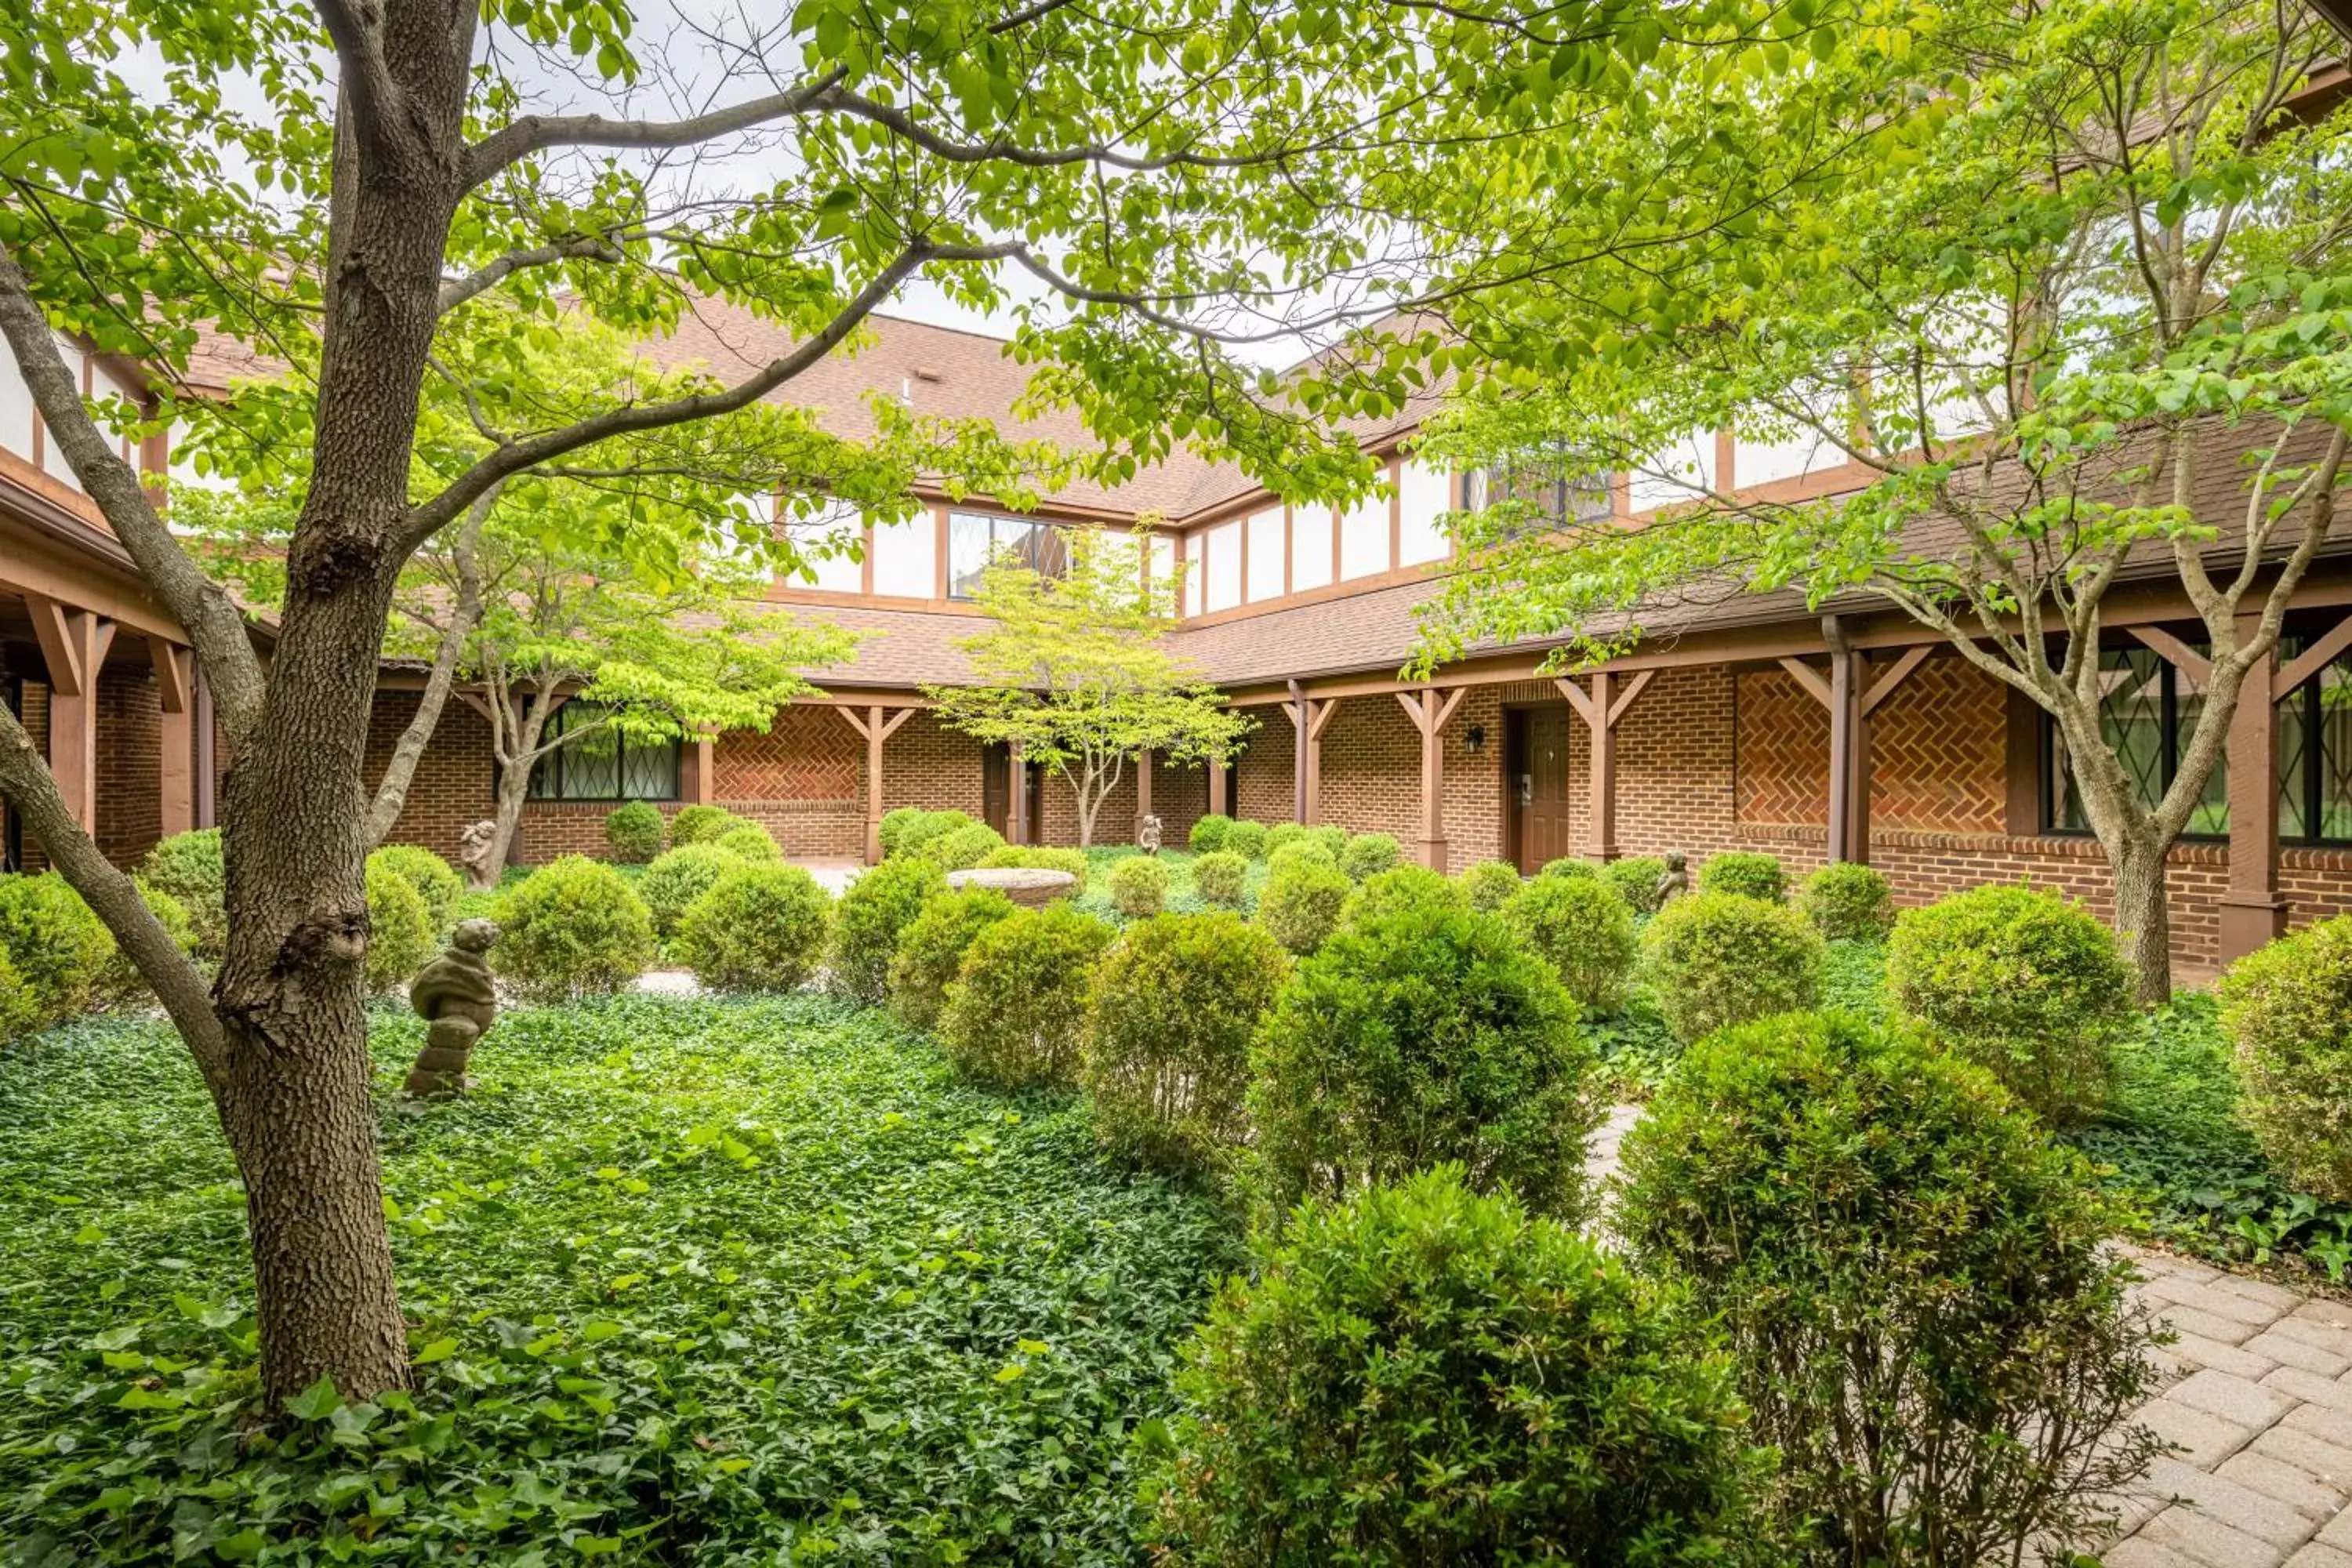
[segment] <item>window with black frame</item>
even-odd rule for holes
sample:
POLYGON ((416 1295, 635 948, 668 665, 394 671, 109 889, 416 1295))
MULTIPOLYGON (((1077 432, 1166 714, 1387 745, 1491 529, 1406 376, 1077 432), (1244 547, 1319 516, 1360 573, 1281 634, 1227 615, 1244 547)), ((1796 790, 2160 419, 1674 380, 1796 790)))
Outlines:
MULTIPOLYGON (((2276 731, 2280 789, 2280 835, 2283 840, 2315 845, 2352 844, 2352 653, 2346 653, 2287 695, 2278 705, 2276 731)), ((2292 660, 2309 642, 2305 637, 2282 638, 2281 661, 2292 660)))
POLYGON ((969 600, 976 596, 987 567, 1002 554, 1049 578, 1066 575, 1069 564, 1067 542, 1061 530, 1048 522, 988 514, 953 512, 949 517, 949 595, 951 599, 969 600))
POLYGON ((1586 523, 1605 520, 1614 512, 1612 477, 1605 473, 1570 473, 1578 467, 1562 445, 1541 457, 1465 470, 1460 477, 1462 510, 1478 512, 1498 500, 1512 500, 1533 505, 1539 520, 1556 526, 1570 522, 1586 523))
MULTIPOLYGON (((2130 647, 2100 651, 2100 720, 2103 741, 2117 754, 2141 804, 2152 807, 2174 784, 2186 740, 2196 725, 2203 700, 2201 685, 2192 675, 2176 668, 2150 647, 2130 647)), ((2053 833, 2084 833, 2089 829, 2063 740, 2053 721, 2044 718, 2044 825, 2053 833)), ((2226 835, 2229 824, 2226 758, 2213 768, 2184 833, 2192 837, 2226 835)))
POLYGON ((619 802, 630 800, 671 801, 679 798, 680 742, 674 737, 654 740, 628 736, 611 727, 598 729, 611 710, 604 705, 575 700, 565 703, 550 718, 545 733, 548 740, 597 729, 542 757, 534 769, 528 798, 540 801, 619 802))

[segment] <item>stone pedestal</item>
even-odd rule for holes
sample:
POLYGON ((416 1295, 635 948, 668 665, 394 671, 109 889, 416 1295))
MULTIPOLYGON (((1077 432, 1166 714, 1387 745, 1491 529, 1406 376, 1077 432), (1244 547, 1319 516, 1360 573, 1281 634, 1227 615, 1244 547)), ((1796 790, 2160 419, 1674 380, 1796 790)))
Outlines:
POLYGON ((1018 907, 1041 908, 1056 899, 1068 896, 1076 890, 1077 879, 1067 872, 1040 868, 1001 868, 961 870, 949 873, 946 879, 950 889, 990 888, 1003 893, 1018 907))
POLYGON ((451 1016, 434 1020, 428 1030, 427 1042, 408 1074, 404 1086, 405 1094, 423 1098, 444 1098, 462 1093, 473 1085, 467 1071, 474 1046, 483 1032, 471 1018, 451 1016))

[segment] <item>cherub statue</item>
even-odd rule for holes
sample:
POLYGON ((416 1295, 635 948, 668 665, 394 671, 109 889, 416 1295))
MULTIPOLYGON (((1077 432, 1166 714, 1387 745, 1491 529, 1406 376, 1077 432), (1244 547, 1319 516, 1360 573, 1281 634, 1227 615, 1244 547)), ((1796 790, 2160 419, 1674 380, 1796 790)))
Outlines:
POLYGON ((1160 852, 1162 843, 1162 825, 1160 817, 1155 814, 1143 816, 1139 826, 1138 843, 1143 853, 1154 857, 1160 852))
POLYGON ((466 1072, 473 1047, 496 1018, 497 1002, 493 979, 485 954, 499 935, 497 925, 485 919, 470 919, 457 925, 448 948, 425 964, 411 984, 410 998, 414 1010, 429 1023, 427 1041, 408 1075, 404 1089, 411 1096, 439 1098, 461 1093, 472 1084, 466 1072))
POLYGON ((1663 857, 1665 868, 1656 885, 1656 904, 1663 909, 1673 898, 1689 891, 1689 880, 1686 866, 1686 855, 1681 851, 1666 851, 1663 857))
POLYGON ((469 885, 477 889, 487 889, 496 885, 499 869, 488 864, 491 845, 497 831, 496 821, 485 819, 467 826, 459 835, 458 862, 466 868, 469 885))

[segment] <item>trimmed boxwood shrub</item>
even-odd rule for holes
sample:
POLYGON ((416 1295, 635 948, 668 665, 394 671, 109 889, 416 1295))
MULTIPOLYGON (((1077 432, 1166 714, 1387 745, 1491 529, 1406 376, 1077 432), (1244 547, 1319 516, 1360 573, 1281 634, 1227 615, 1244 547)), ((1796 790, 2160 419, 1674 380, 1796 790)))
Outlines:
POLYGON ((1701 892, 1675 899, 1651 920, 1642 937, 1643 967, 1671 1031, 1685 1045, 1723 1027, 1782 1012, 1809 1009, 1819 1004, 1824 955, 1822 939, 1798 912, 1736 893, 1701 892))
POLYGON ((1234 824, 1233 817, 1221 814, 1206 814, 1196 819, 1190 831, 1188 844, 1191 850, 1197 854, 1218 852, 1226 847, 1226 840, 1234 824))
POLYGON ((605 835, 612 860, 623 864, 646 864, 663 852, 665 826, 660 810, 646 801, 628 801, 614 808, 605 818, 605 835))
POLYGON ((1241 854, 1229 850, 1213 852, 1197 857, 1192 863, 1191 873, 1194 891, 1203 901, 1227 907, 1238 907, 1244 902, 1248 864, 1241 854))
POLYGON ((369 864, 380 864, 406 879, 425 901, 433 930, 437 933, 449 928, 456 904, 464 892, 464 881, 456 869, 431 850, 414 845, 392 845, 377 849, 368 857, 369 864))
POLYGON ((992 853, 1008 846, 1001 834, 985 824, 967 821, 942 834, 923 838, 906 852, 930 861, 946 870, 960 870, 976 868, 992 853))
POLYGON ((948 986, 937 1032, 950 1062, 973 1081, 1005 1090, 1076 1083, 1081 1033, 1096 963, 1115 934, 1112 928, 1060 902, 1040 910, 1023 910, 983 929, 969 947, 956 979, 948 986))
POLYGON ((1874 868, 1859 863, 1843 861, 1825 864, 1806 879, 1800 890, 1800 907, 1826 940, 1883 941, 1894 924, 1895 913, 1886 879, 1874 868))
POLYGON ((744 819, 739 819, 709 842, 716 843, 743 859, 752 861, 780 861, 782 858, 782 850, 771 833, 761 825, 744 819))
MULTIPOLYGON (((961 810, 918 810, 911 816, 902 817, 894 847, 886 847, 886 855, 913 854, 932 840, 975 824, 975 819, 961 810)), ((896 813, 886 813, 886 823, 896 813)))
POLYGON ((1534 953, 1549 964, 1570 994, 1581 1005, 1604 1014, 1622 1008, 1637 954, 1637 934, 1632 911, 1613 888, 1596 876, 1559 877, 1546 875, 1530 881, 1504 905, 1500 916, 1534 953))
POLYGON ((688 908, 729 871, 749 862, 728 845, 708 839, 674 847, 656 858, 637 879, 636 889, 646 906, 656 934, 666 938, 674 935, 688 908))
POLYGON ((1266 825, 1253 821, 1236 820, 1232 825, 1225 837, 1224 849, 1240 856, 1246 861, 1255 861, 1265 858, 1270 830, 1266 825))
POLYGON ((1505 860, 1489 860, 1473 864, 1457 876, 1471 910, 1482 913, 1494 913, 1520 890, 1524 881, 1516 865, 1505 860))
POLYGON ((1565 857, 1547 862, 1538 872, 1538 879, 1562 879, 1597 880, 1601 875, 1600 866, 1581 857, 1565 857))
POLYGON ((1306 839, 1308 830, 1304 825, 1287 821, 1269 826, 1265 848, 1265 854, 1268 861, 1287 846, 1306 839))
POLYGON ((16 970, 5 947, 0 947, 0 1042, 7 1041, 47 1026, 47 1020, 43 1017, 40 999, 16 970))
POLYGON ((1528 1214, 1509 1197, 1466 1191, 1456 1167, 1441 1165, 1333 1207, 1303 1208, 1252 1274, 1224 1286, 1195 1336, 1178 1385, 1186 1408, 1162 1494, 1162 1525, 1179 1561, 1208 1564, 1506 1564, 1554 1561, 1602 1567, 1736 1563, 1769 1460, 1743 1443, 1743 1417, 1731 1369, 1648 1286, 1566 1226, 1528 1214))
POLYGON ((1978 888, 1899 916, 1887 949, 1887 994, 1898 1017, 1918 1024, 1938 1044, 1990 1069, 2024 1104, 2055 1126, 2089 1118, 2105 1102, 2110 1077, 2109 1048, 2119 1030, 2135 1016, 2134 976, 2107 929, 2079 905, 2022 885, 1978 888))
POLYGON ((905 928, 918 916, 926 900, 946 890, 945 874, 936 864, 917 857, 900 856, 862 871, 841 896, 835 913, 828 962, 830 988, 850 1000, 868 1005, 879 1005, 885 999, 890 964, 905 928))
POLYGON ((2264 1152, 2296 1188, 2337 1202, 2352 1202, 2352 916, 2336 916, 2274 942, 2237 962, 2220 985, 2221 1028, 2233 1046, 2242 1088, 2238 1113, 2264 1152))
POLYGON ((1130 926, 1105 952, 1094 973, 1087 1016, 1081 1071, 1098 1139, 1119 1157, 1170 1173, 1213 1173, 1245 1138, 1250 1039, 1289 972, 1289 957, 1270 937, 1233 913, 1159 916, 1130 926))
POLYGON ((1376 832, 1360 834, 1349 838, 1338 855, 1339 866, 1352 879, 1360 881, 1401 864, 1402 855, 1393 836, 1376 832))
POLYGON ((1724 1031, 1688 1053, 1623 1143, 1624 1189, 1612 1220, 1639 1267, 1691 1293, 1691 1305, 1727 1333, 1759 1439, 1780 1446, 1788 1523, 1812 1523, 1843 1562, 2008 1563, 2035 1546, 2090 1548, 2104 1495, 2121 1491, 2162 1446, 2126 1419, 2156 1389, 2148 1318, 2126 1298, 2131 1262, 2105 1245, 2116 1219, 2095 1196, 2087 1163, 2048 1141, 1987 1074, 1920 1041, 1882 1034, 1849 1018, 1791 1014, 1724 1031))
POLYGON ((797 989, 813 975, 824 951, 832 900, 804 868, 782 863, 749 862, 731 868, 688 908, 677 927, 677 954, 703 985, 718 991, 789 991, 797 989))
POLYGON ((887 810, 880 819, 877 831, 881 852, 886 858, 900 851, 904 836, 908 827, 929 814, 920 807, 903 806, 887 810))
POLYGON ((1255 1042, 1252 1105, 1274 1203, 1345 1195, 1444 1161, 1460 1161, 1477 1190, 1511 1189, 1536 1212, 1573 1220, 1585 1209, 1584 1146, 1603 1109, 1586 1086, 1595 1058, 1576 1025, 1577 1008, 1546 964, 1526 952, 1500 920, 1456 910, 1423 907, 1341 931, 1298 967, 1255 1042))
POLYGON ((967 951, 983 929, 1014 913, 1015 906, 1000 891, 983 887, 950 889, 928 900, 901 933, 888 970, 889 1007, 894 1016, 910 1026, 928 1029, 936 1025, 949 984, 956 978, 967 951))
POLYGON ((207 828, 175 835, 160 841, 142 859, 139 874, 148 884, 176 900, 187 912, 194 930, 198 954, 215 963, 225 955, 227 929, 225 909, 226 881, 222 836, 219 828, 207 828))
POLYGON ((0 950, 7 953, 18 982, 29 994, 34 1028, 40 1028, 80 1016, 99 1005, 99 977, 115 955, 116 944, 109 929, 58 872, 0 877, 0 950))
POLYGON ((1636 914, 1654 914, 1660 907, 1658 885, 1666 869, 1664 859, 1658 856, 1624 857, 1601 867, 1601 878, 1617 889, 1636 914))
POLYGON ((671 819, 669 825, 669 843, 673 849, 714 839, 730 827, 743 820, 726 809, 716 805, 698 804, 682 807, 671 819))
POLYGON ((1697 890, 1741 895, 1778 905, 1785 897, 1785 876, 1778 858, 1767 853, 1736 851, 1722 853, 1706 861, 1698 870, 1697 890))
POLYGON ((1346 901, 1353 890, 1352 881, 1314 847, 1295 844, 1278 855, 1260 891, 1256 918, 1270 935, 1293 954, 1309 953, 1318 949, 1337 927, 1346 901))
POLYGON ((1166 865, 1154 857, 1136 856, 1115 861, 1108 874, 1108 884, 1110 900, 1120 913, 1133 920, 1159 914, 1165 901, 1170 879, 1166 865))
POLYGON ((406 877, 371 856, 363 870, 369 930, 364 965, 366 985, 372 994, 390 991, 412 978, 434 952, 436 934, 430 910, 421 893, 406 877))
POLYGON ((1300 841, 1318 846, 1328 855, 1334 864, 1338 864, 1351 837, 1346 827, 1334 824, 1325 824, 1307 827, 1303 832, 1300 841))
POLYGON ((1468 900, 1460 887, 1441 874, 1418 865, 1401 865, 1370 876, 1349 894, 1340 910, 1340 926, 1356 927, 1391 914, 1423 908, 1468 910, 1468 900))
POLYGON ((632 984, 652 962, 655 950, 650 917, 629 880, 608 865, 575 854, 559 858, 515 884, 499 897, 492 916, 501 933, 490 954, 495 968, 535 1001, 560 1001, 584 994, 618 992, 632 984))
POLYGON ((1323 842, 1304 835, 1272 850, 1268 858, 1269 874, 1279 871, 1286 864, 1310 863, 1328 866, 1336 869, 1339 863, 1323 842))
POLYGON ((1082 892, 1087 885, 1090 868, 1087 852, 1078 848, 1003 845, 992 850, 978 863, 982 868, 1027 868, 1056 870, 1068 873, 1076 879, 1073 892, 1082 892))

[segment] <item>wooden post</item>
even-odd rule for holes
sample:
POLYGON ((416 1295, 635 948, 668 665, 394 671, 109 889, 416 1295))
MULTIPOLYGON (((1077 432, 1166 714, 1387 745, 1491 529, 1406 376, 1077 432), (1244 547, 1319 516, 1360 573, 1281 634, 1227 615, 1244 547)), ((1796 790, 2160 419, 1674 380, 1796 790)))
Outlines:
POLYGON ((1869 717, 1934 650, 1927 645, 1906 649, 1883 675, 1872 679, 1865 654, 1847 642, 1836 616, 1827 616, 1822 624, 1832 657, 1827 676, 1802 659, 1786 656, 1776 661, 1805 691, 1828 710, 1831 721, 1827 847, 1829 859, 1867 864, 1869 838, 1868 800, 1871 785, 1869 717))
POLYGON ((196 826, 195 742, 196 705, 194 689, 194 661, 192 650, 173 645, 166 637, 150 637, 149 647, 157 683, 160 710, 158 784, 159 834, 166 838, 196 826))
POLYGON ((1394 693, 1421 736, 1423 829, 1418 844, 1420 864, 1442 874, 1447 870, 1447 844, 1444 828, 1443 731, 1466 694, 1467 688, 1457 688, 1442 695, 1434 687, 1424 687, 1418 697, 1401 691, 1394 693))
POLYGON ((1594 671, 1592 690, 1589 695, 1576 680, 1562 678, 1555 683, 1587 726, 1589 736, 1589 817, 1587 853, 1590 858, 1603 862, 1618 858, 1620 851, 1616 837, 1616 771, 1614 732, 1619 721, 1649 684, 1655 671, 1645 669, 1634 673, 1621 685, 1613 672, 1604 668, 1594 671))
POLYGON ((1323 733, 1339 706, 1339 698, 1329 698, 1318 701, 1307 700, 1307 716, 1304 751, 1304 787, 1299 793, 1302 813, 1301 825, 1312 826, 1321 821, 1321 749, 1323 733))
POLYGON ((96 709, 101 668, 115 631, 114 622, 89 612, 68 607, 54 600, 26 594, 25 599, 47 669, 49 743, 47 763, 68 809, 84 830, 95 834, 97 803, 96 709))
POLYGON ((1145 818, 1152 815, 1152 796, 1155 759, 1152 748, 1142 748, 1137 755, 1137 807, 1135 829, 1137 837, 1140 837, 1145 818))
POLYGON ((696 736, 691 742, 681 791, 687 805, 713 805, 716 799, 715 759, 715 737, 704 732, 696 736))
MULTIPOLYGON (((2219 906, 2219 955, 2224 963, 2262 948, 2286 932, 2290 907, 2278 889, 2278 810, 2276 702, 2293 689, 2273 652, 2263 663, 2248 671, 2230 725, 2225 759, 2230 817, 2227 884, 2219 906)), ((2237 634, 2242 640, 2259 632, 2260 614, 2252 611, 2237 616, 2237 634)))
POLYGON ((1028 777, 1024 747, 1020 742, 1012 742, 1007 748, 1009 797, 1007 842, 1018 846, 1030 844, 1032 837, 1028 817, 1028 777))
POLYGON ((893 715, 883 705, 869 706, 862 719, 856 709, 839 706, 834 710, 867 743, 865 864, 877 865, 882 858, 879 832, 883 808, 883 760, 885 741, 917 710, 912 708, 902 709, 893 715))
POLYGON ((1213 816, 1230 816, 1230 771, 1223 761, 1212 760, 1208 765, 1208 814, 1213 816))
POLYGON ((1308 823, 1308 791, 1311 708, 1301 683, 1294 678, 1286 682, 1290 698, 1287 710, 1294 731, 1294 822, 1304 826, 1308 823))

